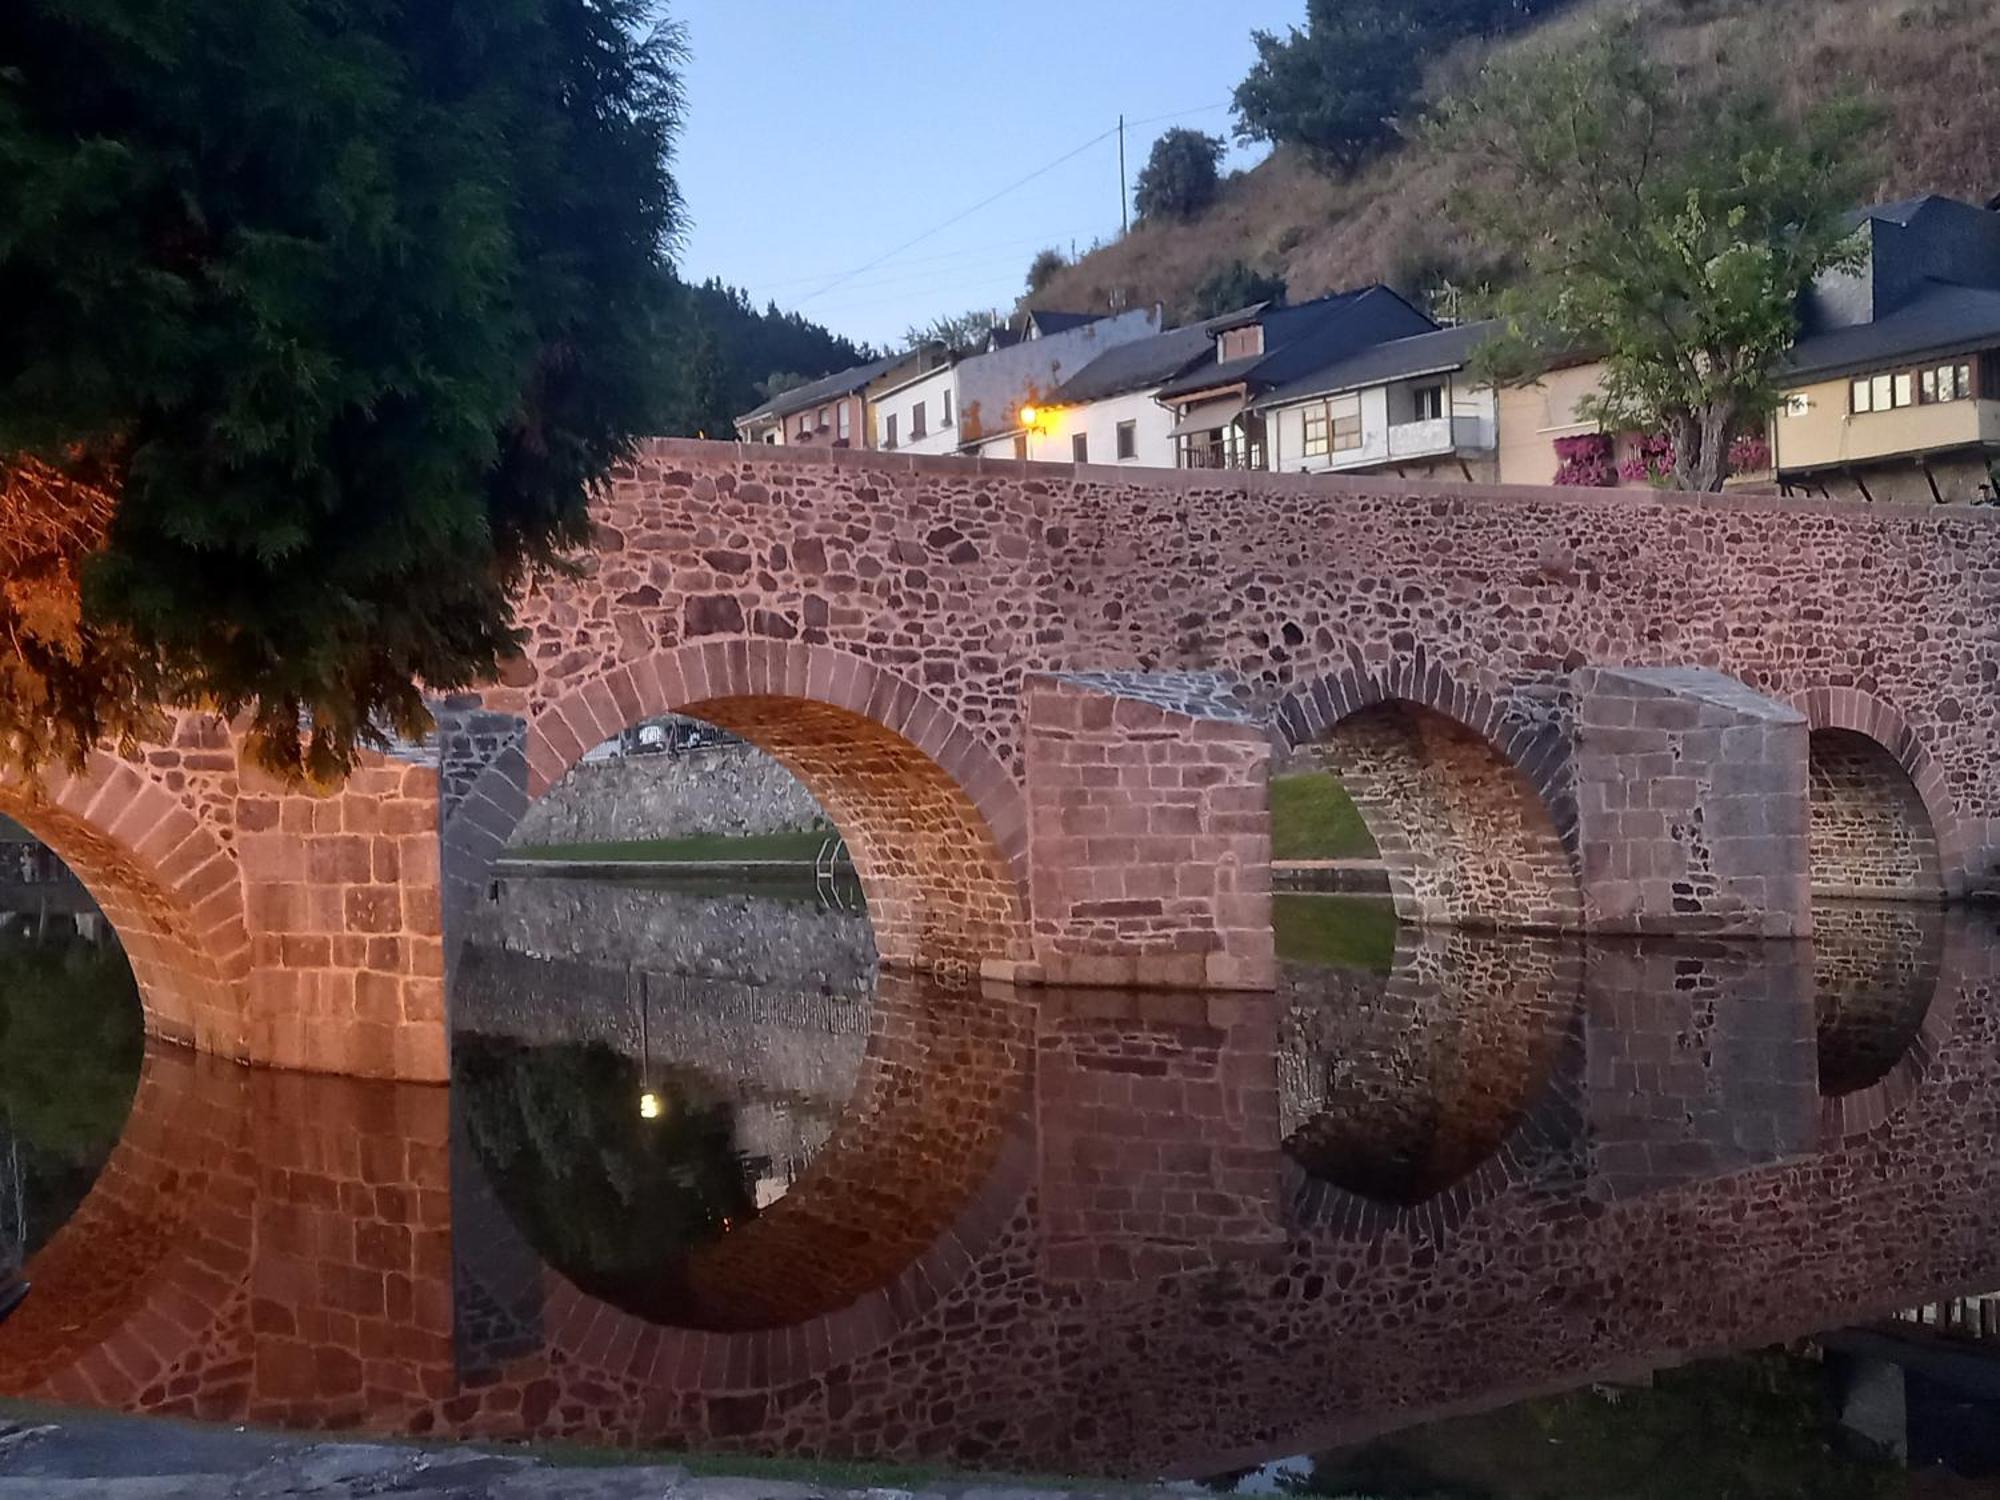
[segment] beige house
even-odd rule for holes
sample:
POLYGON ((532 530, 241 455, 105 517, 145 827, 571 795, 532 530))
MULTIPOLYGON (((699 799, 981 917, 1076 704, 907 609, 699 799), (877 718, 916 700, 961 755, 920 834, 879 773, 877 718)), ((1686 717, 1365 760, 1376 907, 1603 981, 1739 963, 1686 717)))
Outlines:
POLYGON ((1592 359, 1552 369, 1534 384, 1501 388, 1497 393, 1497 470, 1500 483, 1545 486, 1552 482, 1560 463, 1555 445, 1558 439, 1600 432, 1600 424, 1578 413, 1578 404, 1598 394, 1603 366, 1592 359))

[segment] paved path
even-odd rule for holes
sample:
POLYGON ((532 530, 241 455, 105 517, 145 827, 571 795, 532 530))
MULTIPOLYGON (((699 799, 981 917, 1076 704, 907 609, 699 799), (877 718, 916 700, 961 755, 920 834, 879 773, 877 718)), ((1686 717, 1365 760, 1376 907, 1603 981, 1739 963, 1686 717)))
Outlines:
POLYGON ((851 1489, 790 1479, 696 1475, 679 1466, 566 1466, 529 1456, 470 1448, 313 1441, 279 1434, 91 1414, 48 1414, 0 1403, 0 1500, 266 1500, 296 1496, 338 1500, 367 1496, 427 1497, 431 1500, 1142 1500, 1145 1490, 1112 1486, 1083 1490, 1007 1487, 971 1479, 906 1488, 851 1489))

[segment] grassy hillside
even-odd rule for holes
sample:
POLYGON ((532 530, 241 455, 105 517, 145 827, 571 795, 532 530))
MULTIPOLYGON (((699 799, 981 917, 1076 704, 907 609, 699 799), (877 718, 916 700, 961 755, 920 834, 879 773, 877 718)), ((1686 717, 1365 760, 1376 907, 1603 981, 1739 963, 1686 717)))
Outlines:
MULTIPOLYGON (((1877 101, 1889 116, 1877 145, 1882 166, 1878 199, 1935 191, 1980 202, 2000 191, 2000 30, 1991 0, 1583 0, 1574 9, 1504 45, 1537 45, 1609 14, 1633 12, 1656 57, 1696 76, 1776 89, 1791 104, 1844 84, 1877 101)), ((1454 176, 1453 163, 1411 143, 1345 180, 1322 176, 1286 151, 1231 179, 1218 205, 1193 224, 1144 226, 1059 273, 1033 301, 1039 306, 1085 309, 1107 306, 1121 292, 1130 306, 1158 300, 1182 311, 1204 275, 1234 259, 1285 274, 1294 301, 1377 279, 1411 292, 1425 292, 1443 275, 1462 282, 1478 276, 1483 257, 1450 231, 1442 208, 1454 176)), ((1449 95, 1481 61, 1483 49, 1466 47, 1440 62, 1428 79, 1432 99, 1449 95)))

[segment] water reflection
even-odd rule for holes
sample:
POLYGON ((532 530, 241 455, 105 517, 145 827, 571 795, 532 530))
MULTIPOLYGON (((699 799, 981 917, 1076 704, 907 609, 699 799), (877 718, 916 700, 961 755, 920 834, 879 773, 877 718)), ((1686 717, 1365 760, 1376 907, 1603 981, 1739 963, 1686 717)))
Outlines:
POLYGON ((2000 1013, 1991 924, 1829 923, 1819 944, 1551 944, 1338 924, 1338 906, 1291 907, 1284 993, 1267 997, 1039 991, 872 977, 872 955, 814 941, 798 906, 773 914, 755 983, 712 972, 751 930, 680 931, 671 892, 612 901, 653 934, 643 957, 616 928, 503 908, 461 963, 455 1091, 258 1073, 152 1050, 130 1122, 92 1190, 34 1258, 35 1297, 0 1331, 0 1391, 217 1420, 932 1459, 1061 1472, 1208 1474, 1409 1426, 1440 1410, 1487 1407, 1720 1348, 1753 1347, 2000 1286, 2000 1013))
POLYGON ((1820 1092, 1829 1097, 1844 1097, 1878 1084, 1910 1053, 1938 992, 1946 925, 1945 915, 1937 907, 1912 904, 1827 903, 1816 912, 1815 963, 1816 1046, 1820 1092))
POLYGON ((1581 953, 1561 941, 1406 927, 1397 934, 1388 972, 1291 962, 1285 964, 1279 1061, 1283 1147, 1309 1175, 1381 1204, 1413 1206, 1442 1193, 1493 1159, 1547 1093, 1576 1027, 1582 980, 1581 953))
POLYGON ((52 912, 40 904, 32 911, 0 914, 0 1274, 20 1266, 75 1212, 120 1136, 137 1083, 143 1044, 139 999, 129 966, 94 911, 52 912))

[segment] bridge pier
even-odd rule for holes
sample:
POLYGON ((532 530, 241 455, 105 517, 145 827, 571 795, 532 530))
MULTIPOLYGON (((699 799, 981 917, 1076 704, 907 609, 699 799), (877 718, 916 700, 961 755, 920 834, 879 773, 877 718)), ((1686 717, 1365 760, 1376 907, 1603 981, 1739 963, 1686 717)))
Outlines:
POLYGON ((1693 934, 1765 938, 1802 937, 1811 932, 1808 826, 1808 728, 1804 715, 1718 672, 1696 667, 1652 668, 1589 666, 1572 676, 1576 819, 1574 831, 1587 932, 1624 934, 1693 934))
POLYGON ((1271 846, 1268 781, 1272 746, 1269 731, 1218 676, 1132 673, 1035 674, 1023 687, 1034 966, 1029 976, 1050 984, 1267 991, 1276 985, 1271 894, 1271 846))

